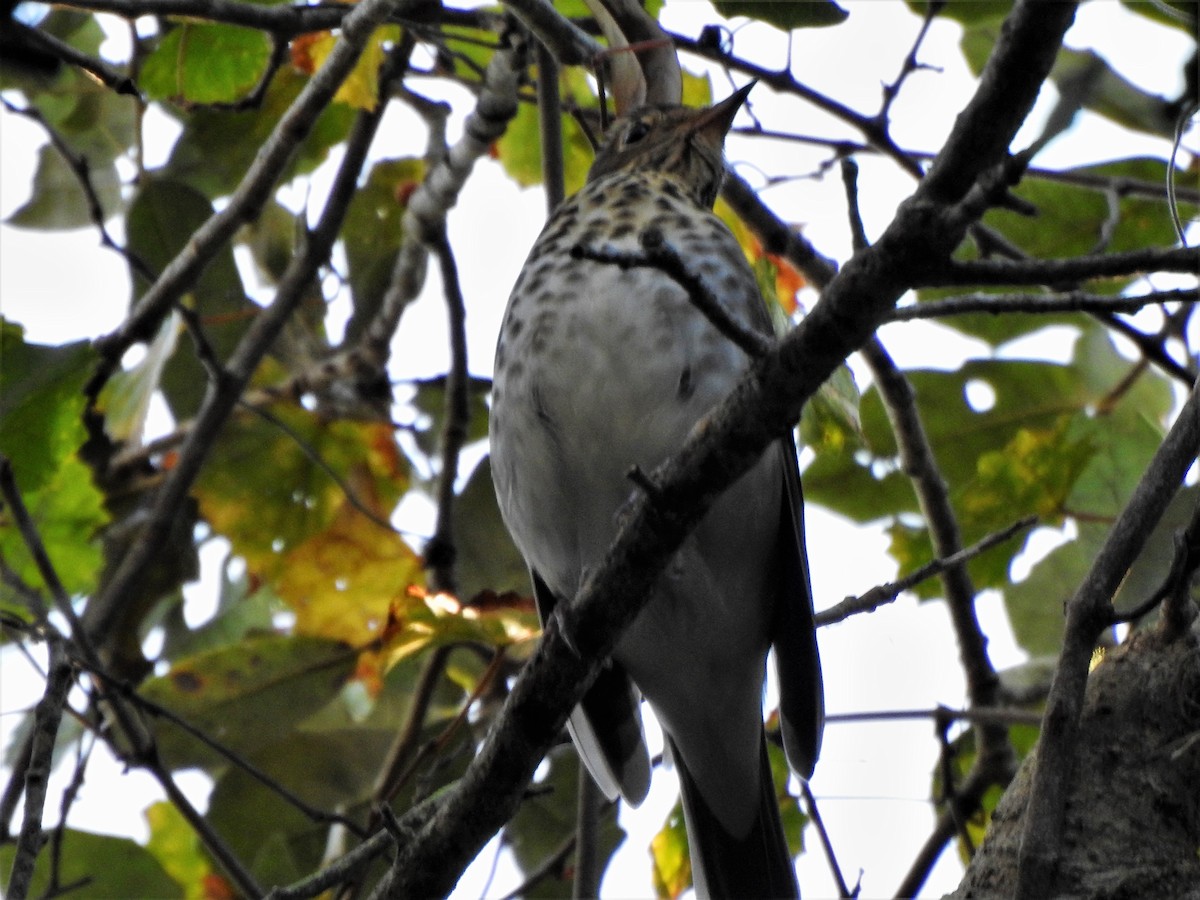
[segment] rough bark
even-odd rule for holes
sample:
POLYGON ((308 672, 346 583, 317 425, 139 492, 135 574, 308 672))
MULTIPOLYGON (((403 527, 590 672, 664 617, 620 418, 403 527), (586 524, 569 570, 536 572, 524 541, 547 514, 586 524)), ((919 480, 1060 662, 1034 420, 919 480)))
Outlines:
MULTIPOLYGON (((1200 629, 1194 628, 1173 640, 1160 629, 1140 633, 1108 655, 1089 675, 1079 741, 1082 753, 1068 797, 1056 896, 1116 900, 1151 897, 1200 899, 1200 629)), ((998 805, 987 836, 958 889, 948 897, 958 900, 1011 899, 1016 881, 1017 854, 1029 795, 1034 758, 1031 754, 998 805)))

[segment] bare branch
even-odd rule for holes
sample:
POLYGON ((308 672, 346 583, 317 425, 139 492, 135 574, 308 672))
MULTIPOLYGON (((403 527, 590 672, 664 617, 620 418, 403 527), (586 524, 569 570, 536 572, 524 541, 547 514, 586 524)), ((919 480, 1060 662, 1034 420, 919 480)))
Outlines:
POLYGON ((45 691, 36 708, 30 754, 25 777, 25 804, 23 824, 17 840, 17 849, 8 886, 9 895, 16 900, 24 900, 29 889, 37 856, 44 843, 42 820, 53 751, 68 693, 73 682, 74 673, 61 635, 48 635, 49 669, 45 691))
POLYGON ((536 37, 539 43, 547 47, 562 65, 588 65, 605 51, 604 46, 576 26, 556 11, 548 0, 505 0, 505 4, 536 37))
POLYGON ((1140 275, 1157 272, 1172 272, 1194 274, 1200 271, 1200 248, 1147 248, 1118 253, 1062 259, 1033 259, 1011 260, 997 259, 962 261, 950 260, 922 275, 916 287, 931 287, 963 285, 1002 285, 1035 284, 1055 285, 1103 278, 1140 275))
POLYGON ((466 311, 453 252, 444 229, 433 241, 432 248, 439 261, 447 310, 451 361, 446 380, 444 419, 441 441, 441 461, 437 491, 437 516, 434 533, 425 549, 425 565, 432 570, 432 585, 435 590, 455 593, 457 584, 454 567, 456 553, 453 534, 455 494, 459 456, 468 435, 469 418, 467 342, 465 325, 466 311))
MULTIPOLYGON (((382 103, 373 111, 359 114, 348 142, 347 149, 318 225, 282 276, 274 302, 255 320, 227 362, 221 380, 211 385, 174 466, 156 495, 145 527, 118 569, 88 605, 88 622, 93 633, 108 634, 123 598, 155 556, 219 432, 262 359, 300 302, 318 269, 328 257, 385 107, 382 103)), ((275 150, 261 152, 236 193, 244 212, 261 201, 278 173, 263 162, 294 143, 293 127, 302 135, 348 73, 371 32, 398 0, 365 0, 345 22, 343 33, 320 72, 311 80, 282 119, 267 144, 275 150)), ((170 265, 120 330, 106 340, 106 354, 117 350, 162 312, 159 304, 175 300, 169 293, 199 274, 198 255, 186 249, 170 265)), ((231 234, 238 221, 225 215, 236 203, 207 221, 189 247, 207 242, 209 256, 231 234)), ((115 361, 111 356, 92 380, 91 388, 97 391, 115 361)), ((407 60, 399 54, 393 56, 402 68, 407 60)))
POLYGON ((1148 306, 1170 303, 1196 303, 1200 298, 1200 291, 1191 288, 1159 291, 1129 296, 1115 296, 1089 293, 1079 290, 1062 293, 1040 293, 1024 292, 1000 294, 975 293, 899 307, 889 313, 888 320, 894 322, 941 318, 977 313, 998 314, 1025 313, 1038 315, 1083 312, 1134 313, 1148 306))
POLYGON ((393 271, 391 282, 378 313, 366 329, 358 351, 381 368, 390 356, 390 343, 405 309, 416 297, 423 283, 427 251, 426 246, 444 231, 446 216, 478 160, 486 154, 492 143, 503 134, 518 108, 517 91, 524 70, 526 44, 513 30, 506 35, 504 45, 494 53, 489 63, 475 109, 466 118, 461 139, 437 160, 410 199, 403 219, 404 237, 393 271))
POLYGON ((951 567, 964 565, 969 560, 1010 539, 1020 532, 1033 526, 1038 520, 1032 516, 1018 521, 1002 531, 988 535, 979 541, 945 559, 935 559, 919 568, 904 578, 875 587, 858 597, 848 597, 833 607, 818 612, 815 618, 816 626, 821 627, 838 623, 856 614, 874 611, 880 606, 893 601, 904 591, 909 590, 928 578, 941 575, 951 567))
MULTIPOLYGON (((308 82, 260 148, 246 174, 224 208, 212 215, 195 233, 184 249, 173 259, 137 303, 134 310, 117 331, 95 342, 103 361, 85 390, 93 399, 121 361, 121 357, 131 344, 152 338, 167 313, 243 223, 255 220, 299 144, 307 137, 319 113, 329 104, 341 83, 351 71, 374 28, 391 14, 419 4, 420 0, 365 0, 344 17, 340 25, 342 34, 319 71, 308 82)), ((207 6, 225 0, 203 0, 207 6)), ((260 7, 263 11, 280 8, 260 7)))

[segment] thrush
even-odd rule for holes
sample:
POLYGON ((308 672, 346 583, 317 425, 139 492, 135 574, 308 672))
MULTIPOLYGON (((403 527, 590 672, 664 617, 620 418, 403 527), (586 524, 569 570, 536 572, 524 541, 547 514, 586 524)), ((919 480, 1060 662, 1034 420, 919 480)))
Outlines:
MULTIPOLYGON (((770 334, 770 317, 738 241, 712 211, 724 173, 723 140, 750 87, 709 108, 647 107, 617 120, 598 152, 584 187, 555 210, 529 254, 509 299, 496 351, 490 431, 493 476, 502 515, 530 569, 538 610, 545 621, 557 604, 570 604, 616 535, 622 509, 637 488, 628 475, 634 466, 647 473, 679 449, 691 430, 746 372, 751 359, 704 314, 678 279, 653 266, 621 267, 608 259, 639 254, 646 233, 671 246, 688 271, 741 327, 770 334)), ((811 775, 820 745, 824 707, 802 521, 802 501, 794 442, 789 433, 770 446, 756 464, 718 499, 668 563, 646 603, 568 723, 585 766, 606 794, 638 805, 649 790, 650 766, 642 729, 639 696, 649 702, 662 726, 669 753, 679 774, 695 884, 702 897, 794 897, 798 891, 767 760, 762 700, 767 652, 773 646, 780 685, 782 734, 789 764, 804 779, 811 775)))

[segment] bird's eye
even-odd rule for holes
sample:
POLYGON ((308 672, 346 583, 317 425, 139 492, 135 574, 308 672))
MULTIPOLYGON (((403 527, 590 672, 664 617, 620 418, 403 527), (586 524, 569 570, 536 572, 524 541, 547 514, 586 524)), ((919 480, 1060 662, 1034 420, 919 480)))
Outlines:
POLYGON ((640 141, 648 135, 650 131, 650 125, 644 121, 636 121, 630 127, 624 138, 624 145, 627 146, 640 141))

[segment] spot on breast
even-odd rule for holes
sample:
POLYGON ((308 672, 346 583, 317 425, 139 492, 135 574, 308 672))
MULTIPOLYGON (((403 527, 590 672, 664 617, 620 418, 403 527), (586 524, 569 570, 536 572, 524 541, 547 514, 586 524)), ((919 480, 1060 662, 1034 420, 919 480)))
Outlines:
POLYGON ((677 388, 677 399, 681 402, 685 402, 691 398, 695 391, 695 384, 691 367, 686 365, 679 377, 677 388))

